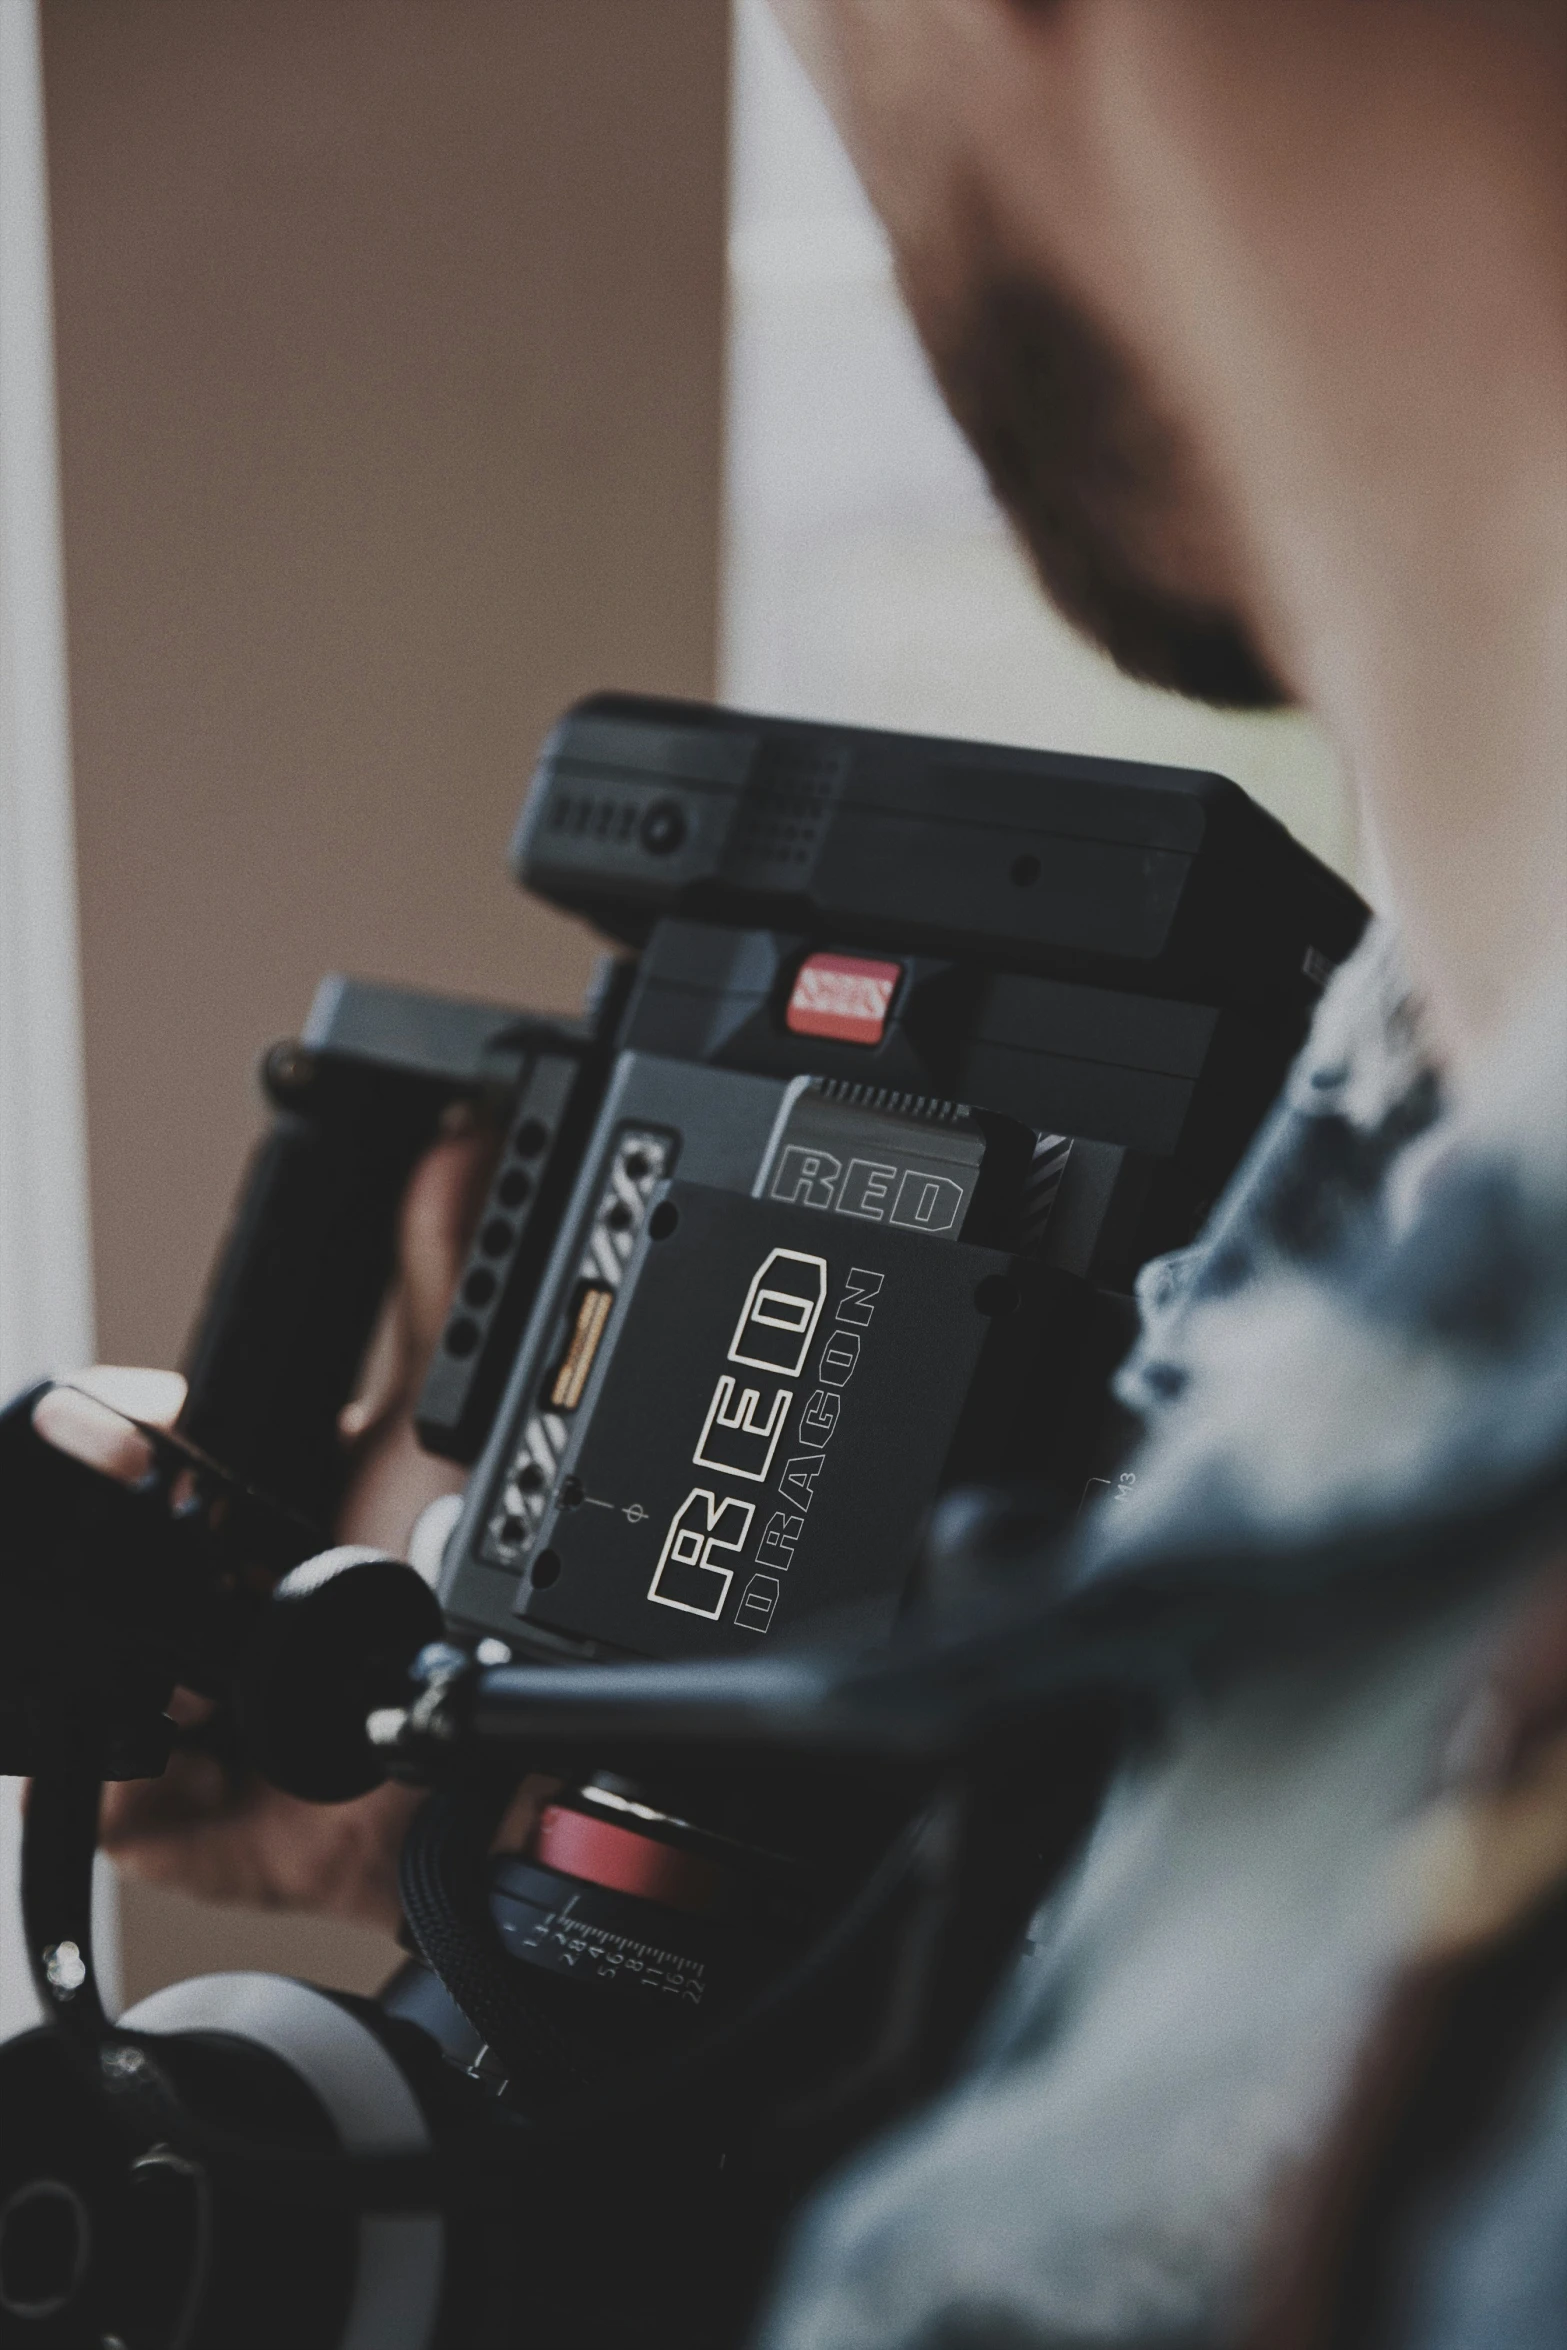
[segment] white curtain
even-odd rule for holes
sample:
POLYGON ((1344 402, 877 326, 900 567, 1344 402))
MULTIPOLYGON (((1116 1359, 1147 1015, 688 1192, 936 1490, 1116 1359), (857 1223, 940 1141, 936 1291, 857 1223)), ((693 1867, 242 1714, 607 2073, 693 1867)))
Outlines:
MULTIPOLYGON (((45 1371, 90 1361, 93 1345, 77 941, 40 42, 36 0, 0 0, 0 1401, 45 1371)), ((15 1907, 17 1813, 15 1785, 0 1782, 0 2032, 18 2029, 33 2014, 15 1907)))

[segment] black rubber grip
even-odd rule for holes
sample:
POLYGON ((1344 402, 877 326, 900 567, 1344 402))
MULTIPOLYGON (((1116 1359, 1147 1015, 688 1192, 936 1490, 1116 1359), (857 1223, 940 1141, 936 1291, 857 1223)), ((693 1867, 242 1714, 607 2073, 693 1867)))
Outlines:
POLYGON ((288 1048, 272 1057, 272 1089, 287 1102, 254 1155, 186 1357, 187 1394, 180 1431, 243 1479, 307 1515, 325 1531, 331 1524, 346 1464, 337 1418, 348 1402, 393 1273, 400 1207, 413 1169, 436 1134, 441 1113, 461 1089, 429 1078, 288 1048))

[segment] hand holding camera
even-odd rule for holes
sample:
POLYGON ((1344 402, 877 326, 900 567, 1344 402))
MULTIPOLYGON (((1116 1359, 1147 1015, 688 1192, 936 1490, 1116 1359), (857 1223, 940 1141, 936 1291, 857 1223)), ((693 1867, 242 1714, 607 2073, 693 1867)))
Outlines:
MULTIPOLYGON (((323 1807, 294 1798, 194 1741, 175 1749, 161 1778, 118 1781, 105 1787, 100 1842, 122 1870, 207 1900, 309 1910, 395 1929, 401 1915, 396 1863, 416 1795, 392 1783, 346 1805, 323 1807)), ((431 1501, 460 1487, 449 1468, 418 1448, 411 1408, 446 1319, 487 1176, 489 1153, 483 1137, 472 1131, 436 1142, 413 1173, 402 1215, 396 1280, 362 1395, 346 1406, 344 1442, 352 1461, 336 1530, 341 1540, 405 1555, 416 1520, 431 1501)), ((49 1391, 34 1408, 34 1427, 60 1450, 131 1486, 153 1468, 151 1444, 121 1413, 172 1429, 185 1400, 185 1382, 174 1374, 94 1370, 49 1391)), ((179 1689, 170 1711, 183 1729, 198 1732, 212 1719, 213 1701, 179 1689)))

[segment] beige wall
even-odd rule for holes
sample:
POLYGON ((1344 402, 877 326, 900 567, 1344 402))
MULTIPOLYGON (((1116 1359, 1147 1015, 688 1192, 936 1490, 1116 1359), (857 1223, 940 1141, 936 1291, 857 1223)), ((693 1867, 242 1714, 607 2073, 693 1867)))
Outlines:
MULTIPOLYGON (((48 0, 45 25, 83 935, 88 1098, 100 1348, 110 1360, 175 1360, 256 1115, 251 1069, 262 1044, 295 1026, 326 966, 561 1007, 574 1003, 592 958, 580 931, 517 897, 504 872, 505 841, 539 734, 565 700, 600 683, 707 694, 713 678, 718 521, 727 9, 720 0, 48 0)), ((337 1929, 214 1913, 135 1890, 124 1913, 127 1992, 212 1964, 274 1964, 364 1984, 385 1968, 387 1946, 337 1929)))

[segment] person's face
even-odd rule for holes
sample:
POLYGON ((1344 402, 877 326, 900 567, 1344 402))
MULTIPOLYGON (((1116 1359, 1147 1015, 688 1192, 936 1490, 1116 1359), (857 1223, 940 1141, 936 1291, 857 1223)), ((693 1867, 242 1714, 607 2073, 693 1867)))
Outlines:
POLYGON ((1093 293, 1094 254, 1105 249, 1091 136, 1085 136, 1071 9, 1043 0, 774 0, 774 7, 836 115, 892 240, 902 289, 943 391, 1059 609, 1134 677, 1221 704, 1268 708, 1287 698, 1253 639, 1231 573, 1227 529, 1196 452, 1107 323, 1093 293), (1074 257, 1070 275, 1051 249, 1054 229, 1074 257))

